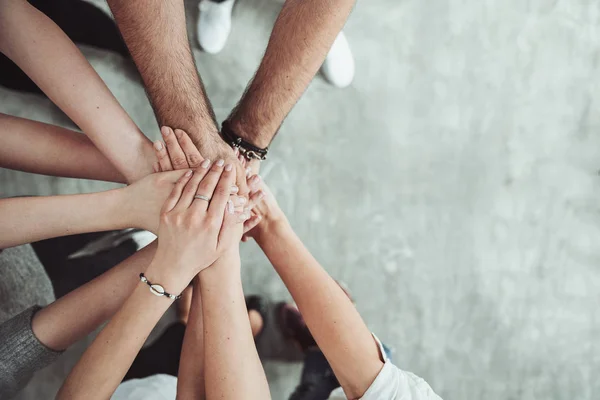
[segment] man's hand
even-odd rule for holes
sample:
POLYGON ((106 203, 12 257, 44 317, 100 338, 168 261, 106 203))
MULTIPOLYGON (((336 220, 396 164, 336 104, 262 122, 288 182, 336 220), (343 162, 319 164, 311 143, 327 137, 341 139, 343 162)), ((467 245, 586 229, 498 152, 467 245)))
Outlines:
POLYGON ((208 159, 214 161, 222 159, 227 163, 232 164, 236 169, 236 183, 239 190, 238 196, 248 196, 249 190, 246 183, 246 173, 245 168, 238 157, 238 153, 235 151, 220 138, 209 138, 203 143, 196 145, 185 131, 164 126, 160 129, 165 143, 157 140, 154 144, 155 151, 158 159, 153 168, 155 172, 163 172, 182 169, 197 168, 204 159, 208 159))

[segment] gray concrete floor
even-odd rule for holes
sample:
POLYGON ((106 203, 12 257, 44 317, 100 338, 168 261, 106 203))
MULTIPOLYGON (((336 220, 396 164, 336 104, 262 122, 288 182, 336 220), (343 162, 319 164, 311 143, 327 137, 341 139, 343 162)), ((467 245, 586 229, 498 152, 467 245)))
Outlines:
MULTIPOLYGON (((397 365, 423 376, 446 399, 600 399, 600 349, 596 341, 600 334, 600 203, 600 146, 598 105, 600 101, 600 3, 588 0, 522 0, 454 2, 439 0, 373 0, 360 2, 345 29, 357 60, 357 77, 351 88, 336 90, 317 77, 282 128, 262 171, 303 240, 333 276, 347 282, 368 325, 386 342, 395 348, 397 365)), ((219 118, 224 118, 240 96, 259 61, 280 5, 269 0, 250 0, 237 6, 231 39, 223 53, 214 57, 194 50, 202 76, 219 118)), ((158 132, 141 84, 123 71, 127 63, 117 56, 85 48, 86 55, 139 126, 154 139, 158 132)), ((72 193, 105 189, 108 184, 43 177, 0 170, 0 195, 72 193)), ((255 244, 243 245, 244 282, 247 292, 264 293, 275 299, 289 298, 285 289, 255 244)), ((2 90, 0 94, 0 111, 49 122, 65 122, 50 102, 2 90)), ((40 373, 21 398, 47 399, 51 380, 67 372, 84 343, 51 368, 40 373)), ((298 366, 267 364, 274 399, 285 399, 297 378, 298 366)), ((188 4, 195 20, 196 6, 188 4)))

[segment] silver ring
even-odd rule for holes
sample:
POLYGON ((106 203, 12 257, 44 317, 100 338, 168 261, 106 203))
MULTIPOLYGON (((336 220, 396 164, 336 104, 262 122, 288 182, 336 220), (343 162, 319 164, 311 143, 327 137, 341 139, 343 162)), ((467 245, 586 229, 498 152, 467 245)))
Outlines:
POLYGON ((194 199, 198 199, 203 200, 209 202, 210 202, 211 198, 207 196, 203 195, 200 195, 198 194, 194 196, 194 199))

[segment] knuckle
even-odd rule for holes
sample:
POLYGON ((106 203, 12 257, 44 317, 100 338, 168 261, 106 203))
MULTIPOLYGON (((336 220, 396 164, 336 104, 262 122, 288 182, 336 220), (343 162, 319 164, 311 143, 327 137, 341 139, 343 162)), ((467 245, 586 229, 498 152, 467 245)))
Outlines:
POLYGON ((220 185, 215 189, 215 194, 221 196, 228 196, 230 195, 230 191, 226 186, 220 185))
POLYGON ((197 154, 188 154, 187 157, 188 165, 189 163, 190 167, 195 167, 199 166, 202 161, 200 156, 197 154))
POLYGON ((179 157, 175 157, 171 160, 173 164, 174 165, 178 167, 181 166, 187 166, 187 162, 185 158, 179 157))

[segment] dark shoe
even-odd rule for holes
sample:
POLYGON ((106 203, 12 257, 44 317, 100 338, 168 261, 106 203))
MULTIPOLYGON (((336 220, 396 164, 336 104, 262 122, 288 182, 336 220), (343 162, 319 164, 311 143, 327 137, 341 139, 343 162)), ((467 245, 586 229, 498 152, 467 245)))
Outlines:
POLYGON ((300 383, 291 395, 289 400, 324 400, 328 399, 332 391, 340 386, 328 362, 320 350, 316 349, 308 352, 305 359, 300 383))

